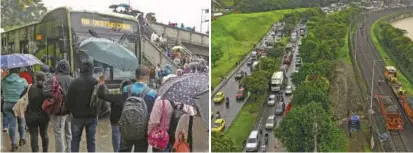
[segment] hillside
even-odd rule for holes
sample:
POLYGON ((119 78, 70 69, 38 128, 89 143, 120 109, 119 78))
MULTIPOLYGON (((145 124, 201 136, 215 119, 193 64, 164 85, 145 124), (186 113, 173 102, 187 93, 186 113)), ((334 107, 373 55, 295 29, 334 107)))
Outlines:
POLYGON ((247 14, 232 14, 224 16, 212 22, 212 40, 211 57, 214 63, 215 59, 215 64, 212 69, 212 88, 219 84, 220 80, 220 76, 226 76, 235 66, 236 62, 240 61, 243 56, 247 55, 258 41, 267 33, 272 24, 282 19, 285 14, 291 13, 295 11, 302 12, 308 9, 296 9, 292 10, 280 10, 268 12, 253 13, 247 14))

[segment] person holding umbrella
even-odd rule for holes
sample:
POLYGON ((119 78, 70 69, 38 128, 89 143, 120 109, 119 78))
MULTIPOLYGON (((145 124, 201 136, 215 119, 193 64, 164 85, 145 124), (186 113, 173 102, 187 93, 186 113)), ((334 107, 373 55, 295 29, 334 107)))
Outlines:
POLYGON ((2 82, 1 85, 2 94, 4 98, 4 105, 3 112, 4 110, 6 120, 9 122, 9 135, 11 142, 11 150, 12 152, 17 151, 18 145, 17 147, 15 135, 16 125, 16 119, 18 123, 19 132, 20 136, 19 146, 25 145, 26 141, 24 138, 25 134, 25 120, 20 118, 17 118, 14 113, 13 108, 17 102, 20 98, 20 96, 24 89, 28 87, 28 84, 26 80, 22 78, 18 75, 19 71, 19 68, 13 68, 9 70, 9 75, 6 76, 2 82))
POLYGON ((183 105, 182 109, 186 114, 188 116, 181 116, 177 125, 175 128, 176 137, 181 132, 185 133, 189 144, 193 149, 190 151, 196 151, 201 152, 208 151, 208 134, 207 130, 209 126, 209 118, 208 111, 209 107, 208 103, 209 99, 207 95, 209 88, 209 76, 204 73, 189 73, 178 77, 172 78, 168 80, 160 87, 158 91, 160 99, 162 99, 173 102, 174 108, 174 114, 178 108, 177 105, 183 105), (193 131, 196 131, 196 134, 192 135, 193 131), (201 94, 203 97, 199 98, 201 94))

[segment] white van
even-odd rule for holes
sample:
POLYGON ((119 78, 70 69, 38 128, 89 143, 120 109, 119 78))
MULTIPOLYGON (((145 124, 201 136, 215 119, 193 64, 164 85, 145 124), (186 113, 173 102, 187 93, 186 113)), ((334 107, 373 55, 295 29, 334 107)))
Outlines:
POLYGON ((260 142, 260 136, 259 132, 255 130, 256 131, 252 131, 249 136, 247 141, 246 146, 245 148, 247 152, 253 152, 258 151, 259 146, 260 142))

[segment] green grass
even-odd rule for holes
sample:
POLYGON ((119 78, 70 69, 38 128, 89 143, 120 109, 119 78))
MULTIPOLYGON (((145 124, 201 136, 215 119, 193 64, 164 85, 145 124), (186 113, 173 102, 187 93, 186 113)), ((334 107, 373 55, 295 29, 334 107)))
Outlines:
POLYGON ((290 13, 294 11, 298 11, 302 12, 308 9, 297 9, 291 10, 281 10, 266 12, 243 14, 232 14, 224 16, 212 22, 212 51, 217 50, 221 50, 223 53, 222 57, 216 61, 216 65, 212 69, 212 87, 214 87, 220 83, 220 76, 226 76, 235 67, 235 63, 241 60, 243 56, 247 55, 251 50, 256 43, 267 33, 272 24, 278 21, 284 17, 284 15, 290 13))
POLYGON ((267 94, 263 94, 257 98, 258 99, 254 101, 250 98, 247 103, 245 103, 243 107, 233 121, 230 127, 225 131, 224 135, 231 139, 234 143, 235 147, 238 149, 233 151, 236 152, 241 152, 243 147, 242 144, 244 140, 246 140, 249 134, 252 130, 257 120, 257 118, 260 113, 259 111, 260 111, 267 96, 267 94))
MULTIPOLYGON (((370 30, 370 34, 374 45, 378 51, 380 55, 385 62, 386 65, 391 66, 395 66, 397 69, 396 64, 393 60, 387 53, 384 48, 385 47, 381 45, 374 30, 374 29, 378 28, 378 24, 381 20, 385 18, 385 17, 382 18, 374 22, 370 30)), ((398 76, 399 76, 398 78, 401 83, 406 90, 408 94, 409 95, 413 95, 413 86, 407 79, 403 74, 404 73, 399 73, 398 76)))

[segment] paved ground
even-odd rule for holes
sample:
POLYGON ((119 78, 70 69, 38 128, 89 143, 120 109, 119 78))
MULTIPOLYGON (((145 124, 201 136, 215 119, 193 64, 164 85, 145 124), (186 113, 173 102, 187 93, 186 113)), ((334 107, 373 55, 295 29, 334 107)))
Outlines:
MULTIPOLYGON (((240 110, 243 106, 246 100, 242 101, 236 101, 236 95, 238 91, 239 85, 238 81, 235 80, 234 76, 232 76, 225 85, 221 88, 220 92, 224 92, 226 96, 228 96, 230 100, 230 107, 226 109, 225 100, 221 103, 216 104, 214 103, 211 104, 212 109, 213 113, 219 111, 223 119, 224 118, 226 122, 226 129, 228 129, 240 110)), ((238 71, 242 71, 247 72, 247 75, 250 75, 251 73, 249 66, 247 66, 246 62, 245 65, 244 63, 238 71)), ((270 34, 270 30, 267 34, 267 35, 270 34)), ((263 45, 263 42, 259 43, 263 45)), ((213 98, 214 97, 212 97, 211 102, 213 98)))
MULTIPOLYGON (((113 150, 112 146, 111 129, 109 119, 101 119, 97 128, 96 141, 96 151, 101 152, 112 152, 113 150)), ((8 134, 4 131, 1 138, 2 142, 1 151, 4 152, 10 151, 10 146, 11 146, 8 134)), ((18 152, 31 152, 30 141, 30 135, 27 130, 25 137, 25 138, 27 142, 25 146, 19 147, 18 152)), ((49 151, 51 152, 55 152, 54 141, 55 143, 53 134, 52 129, 49 124, 48 134, 49 138, 49 151)), ((86 146, 86 141, 85 132, 83 132, 81 144, 80 149, 81 152, 85 152, 87 151, 86 146)), ((41 152, 41 144, 39 141, 39 148, 41 152)), ((41 140, 40 138, 39 136, 39 140, 41 140)))
MULTIPOLYGON (((372 23, 381 17, 394 13, 395 11, 386 10, 381 12, 373 12, 369 14, 364 22, 359 24, 354 38, 356 54, 357 61, 359 62, 360 68, 362 72, 362 76, 367 83, 371 90, 372 73, 373 65, 373 60, 382 60, 372 41, 370 37, 370 31, 372 23), (364 30, 360 30, 363 23, 364 25, 364 30)), ((391 96, 393 101, 398 102, 390 87, 386 84, 378 85, 378 79, 384 79, 383 73, 385 64, 379 61, 375 65, 375 76, 373 80, 374 82, 374 92, 388 96, 391 96)), ((407 149, 409 151, 413 151, 413 145, 409 142, 413 142, 413 127, 404 117, 403 119, 405 123, 404 129, 401 133, 402 137, 404 140, 405 144, 409 144, 407 149)), ((405 9, 402 11, 410 11, 412 10, 405 9)))

